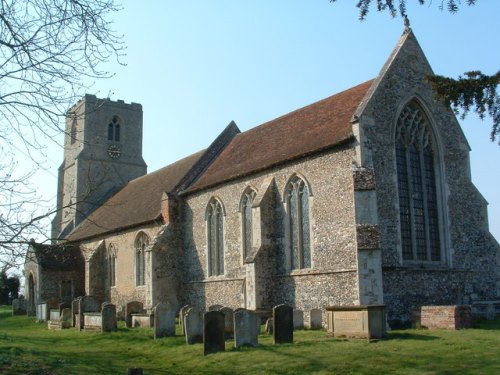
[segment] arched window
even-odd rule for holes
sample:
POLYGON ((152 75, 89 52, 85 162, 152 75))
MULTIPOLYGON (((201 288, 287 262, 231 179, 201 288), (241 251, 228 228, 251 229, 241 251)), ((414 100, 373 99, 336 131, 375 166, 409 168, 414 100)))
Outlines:
POLYGON ((253 202, 257 192, 251 188, 247 188, 242 196, 240 208, 242 223, 242 237, 243 259, 245 259, 250 253, 252 248, 253 238, 253 227, 252 208, 253 202))
POLYGON ((223 223, 223 208, 220 202, 216 199, 212 197, 207 207, 206 219, 207 221, 207 236, 208 258, 208 275, 211 276, 224 274, 224 258, 223 223))
POLYGON ((136 258, 136 285, 139 286, 145 285, 145 250, 149 243, 149 238, 144 232, 140 232, 136 238, 135 244, 136 258))
POLYGON ((77 130, 77 120, 75 119, 73 119, 70 132, 70 144, 74 144, 76 142, 77 130))
POLYGON ((437 195, 435 159, 435 149, 429 121, 419 105, 414 101, 408 104, 402 111, 397 120, 395 147, 396 147, 396 159, 400 220, 401 243, 403 260, 410 261, 441 261, 441 252, 437 195))
POLYGON ((309 190, 307 184, 299 176, 294 176, 289 182, 285 194, 287 210, 288 244, 289 248, 290 264, 291 269, 311 268, 310 234, 309 213, 309 190))
POLYGON ((108 140, 111 141, 119 142, 120 140, 120 128, 119 119, 117 116, 113 116, 112 120, 111 121, 108 125, 108 140))
POLYGON ((111 287, 116 285, 116 250, 114 246, 110 245, 108 252, 107 261, 108 259, 108 273, 109 283, 111 287))

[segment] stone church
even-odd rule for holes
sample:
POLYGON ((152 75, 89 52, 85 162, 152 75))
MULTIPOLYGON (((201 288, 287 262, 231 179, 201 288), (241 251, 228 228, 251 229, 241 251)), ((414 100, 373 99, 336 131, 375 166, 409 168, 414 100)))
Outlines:
POLYGON ((408 321, 412 309, 423 305, 465 304, 499 298, 499 245, 488 230, 487 203, 471 181, 468 143, 453 112, 437 99, 425 77, 433 72, 412 31, 407 28, 376 78, 241 133, 232 121, 208 147, 150 174, 142 157, 142 106, 87 95, 69 111, 66 123, 64 160, 59 170, 58 213, 53 221, 52 236, 57 239, 52 245, 31 244, 25 266, 27 297, 31 306, 42 301, 69 300, 85 294, 122 306, 137 299, 149 309, 162 300, 180 307, 189 303, 204 309, 216 304, 233 308, 268 309, 282 302, 306 311, 333 305, 386 304, 389 321, 408 321))

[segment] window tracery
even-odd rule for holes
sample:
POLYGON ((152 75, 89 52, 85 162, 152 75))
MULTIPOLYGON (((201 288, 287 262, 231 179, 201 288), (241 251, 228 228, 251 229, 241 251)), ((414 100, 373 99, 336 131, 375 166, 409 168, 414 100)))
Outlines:
POLYGON ((224 254, 223 231, 223 208, 221 202, 214 198, 213 197, 208 204, 206 217, 207 223, 207 236, 208 258, 208 275, 211 276, 224 274, 224 254))

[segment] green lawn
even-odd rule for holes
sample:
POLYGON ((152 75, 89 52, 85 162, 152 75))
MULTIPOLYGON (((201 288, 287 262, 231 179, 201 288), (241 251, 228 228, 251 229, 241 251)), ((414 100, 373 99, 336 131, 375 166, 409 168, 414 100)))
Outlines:
POLYGON ((104 334, 79 332, 74 329, 59 331, 49 331, 45 324, 36 324, 33 317, 10 316, 10 307, 0 307, 0 374, 126 374, 129 367, 142 367, 145 374, 382 374, 500 374, 500 320, 476 323, 477 328, 458 331, 430 330, 400 330, 391 332, 389 339, 370 343, 363 340, 350 341, 329 337, 325 331, 299 331, 294 334, 294 344, 273 345, 270 337, 264 334, 259 337, 260 347, 254 348, 232 349, 233 342, 228 340, 226 344, 226 352, 203 356, 203 344, 185 345, 182 337, 167 338, 154 341, 152 329, 126 329, 122 324, 117 332, 104 334))

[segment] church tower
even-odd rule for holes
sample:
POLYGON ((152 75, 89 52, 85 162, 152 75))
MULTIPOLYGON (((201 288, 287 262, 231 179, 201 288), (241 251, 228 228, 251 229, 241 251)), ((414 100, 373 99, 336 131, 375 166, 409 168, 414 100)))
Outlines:
POLYGON ((131 180, 146 174, 147 168, 142 155, 143 114, 141 105, 136 103, 128 104, 121 100, 98 99, 93 95, 86 95, 68 111, 65 127, 64 160, 59 169, 58 178, 57 213, 52 223, 52 239, 62 239, 85 218, 131 180))

